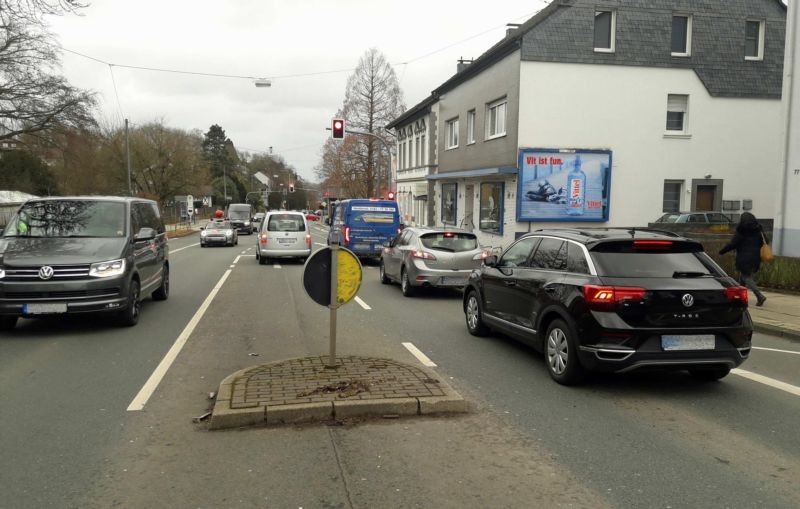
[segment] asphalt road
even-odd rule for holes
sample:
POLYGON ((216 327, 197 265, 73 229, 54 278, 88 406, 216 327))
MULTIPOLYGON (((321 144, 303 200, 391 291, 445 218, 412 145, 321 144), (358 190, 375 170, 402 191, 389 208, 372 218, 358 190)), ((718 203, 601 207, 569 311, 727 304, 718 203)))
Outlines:
MULTIPOLYGON (((411 299, 403 298, 397 285, 380 285, 376 266, 366 265, 359 300, 340 309, 338 351, 418 362, 400 343, 412 342, 439 366, 434 369, 478 408, 468 416, 213 432, 190 421, 209 407, 207 396, 227 374, 254 364, 293 357, 328 353, 328 311, 309 300, 299 283, 303 265, 293 261, 260 267, 252 256, 255 237, 241 236, 239 248, 198 248, 196 236, 171 241, 173 293, 167 302, 146 301, 138 327, 119 329, 105 321, 22 321, 15 331, 0 337, 0 507, 673 507, 800 507, 800 396, 735 374, 718 383, 700 384, 681 372, 594 377, 585 387, 564 388, 550 381, 541 355, 503 336, 476 338, 467 334, 457 292, 425 292, 411 299), (128 411, 130 404, 215 286, 218 292, 142 410, 128 411)), ((742 369, 800 387, 800 344, 758 334, 752 356, 742 369)), ((315 249, 325 242, 324 231, 314 228, 315 249)))

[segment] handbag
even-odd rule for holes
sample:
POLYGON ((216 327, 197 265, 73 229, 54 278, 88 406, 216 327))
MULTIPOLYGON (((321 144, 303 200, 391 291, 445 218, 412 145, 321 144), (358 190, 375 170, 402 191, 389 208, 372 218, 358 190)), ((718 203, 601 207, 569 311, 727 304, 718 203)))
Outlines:
POLYGON ((773 261, 774 257, 772 250, 767 241, 764 235, 763 230, 761 233, 763 243, 760 249, 760 255, 761 261, 767 263, 773 261))

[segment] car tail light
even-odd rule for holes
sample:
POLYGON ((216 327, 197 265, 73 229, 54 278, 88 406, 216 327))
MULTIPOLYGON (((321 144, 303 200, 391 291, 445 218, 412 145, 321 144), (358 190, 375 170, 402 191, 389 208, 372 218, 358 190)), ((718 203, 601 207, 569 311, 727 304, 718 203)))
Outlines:
POLYGON ((435 261, 436 257, 431 253, 426 251, 420 250, 413 250, 411 253, 411 257, 414 258, 435 261))
POLYGON ((262 245, 266 245, 267 243, 267 235, 266 233, 262 233, 260 236, 260 242, 262 245))
POLYGON ((397 234, 400 234, 402 232, 402 228, 400 227, 398 227, 397 230, 397 234))
POLYGON ((733 302, 740 302, 746 305, 748 302, 748 292, 747 288, 739 286, 726 288, 724 290, 725 297, 730 301, 733 302))
POLYGON ((591 309, 602 310, 606 310, 624 302, 635 302, 643 300, 646 294, 647 290, 643 288, 635 287, 616 287, 606 286, 584 285, 583 290, 584 298, 591 309))
POLYGON ((305 238, 306 244, 310 246, 311 244, 311 236, 310 234, 306 234, 305 238))
POLYGON ((344 230, 344 238, 345 244, 349 244, 350 242, 350 227, 345 227, 344 230))
POLYGON ((672 241, 664 240, 634 240, 633 245, 634 249, 670 249, 674 243, 672 241))

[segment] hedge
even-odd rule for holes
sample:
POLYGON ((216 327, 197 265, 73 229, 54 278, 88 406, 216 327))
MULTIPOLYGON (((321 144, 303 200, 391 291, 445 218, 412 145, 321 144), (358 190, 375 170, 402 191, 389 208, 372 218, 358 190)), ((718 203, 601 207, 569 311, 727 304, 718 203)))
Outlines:
MULTIPOLYGON (((769 263, 762 263, 759 271, 755 274, 755 278, 759 285, 768 288, 796 291, 800 291, 800 258, 777 256, 769 263)), ((730 238, 712 240, 696 239, 702 243, 707 254, 712 258, 731 276, 738 277, 738 272, 735 267, 735 252, 730 252, 722 256, 718 255, 719 250, 726 245, 730 238)))

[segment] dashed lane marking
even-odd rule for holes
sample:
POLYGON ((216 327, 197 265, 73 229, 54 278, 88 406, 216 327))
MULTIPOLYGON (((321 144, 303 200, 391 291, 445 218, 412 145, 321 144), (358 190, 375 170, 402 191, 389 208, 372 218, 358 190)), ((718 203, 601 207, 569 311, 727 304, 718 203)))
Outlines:
POLYGON ((271 265, 274 266, 272 267, 276 269, 280 269, 282 268, 281 265, 276 263, 276 264, 271 265))
POLYGON ((800 387, 795 386, 781 381, 748 371, 736 368, 736 369, 731 370, 731 373, 748 379, 786 392, 800 397, 800 387))
POLYGON ((199 241, 198 243, 193 244, 180 248, 174 250, 170 250, 169 253, 172 254, 179 252, 186 249, 200 245, 199 241))
POLYGON ((794 351, 778 349, 762 347, 752 347, 752 349, 768 351, 800 355, 800 351, 794 351))
POLYGON ((234 265, 238 263, 238 262, 242 256, 243 255, 238 255, 233 262, 234 265))
POLYGON ((371 310, 372 308, 363 301, 360 297, 356 296, 355 296, 354 300, 364 309, 367 310, 371 310))
POLYGON ((322 243, 314 242, 314 245, 325 247, 327 247, 327 245, 322 243))
POLYGON ((156 389, 176 358, 217 294, 231 273, 230 268, 223 275, 198 309, 176 340, 172 346, 130 404, 126 411, 141 411, 144 407, 156 389))
POLYGON ((408 342, 404 342, 401 344, 425 366, 430 367, 437 367, 437 365, 433 362, 412 343, 408 342))

